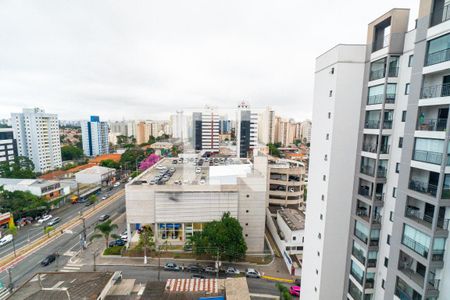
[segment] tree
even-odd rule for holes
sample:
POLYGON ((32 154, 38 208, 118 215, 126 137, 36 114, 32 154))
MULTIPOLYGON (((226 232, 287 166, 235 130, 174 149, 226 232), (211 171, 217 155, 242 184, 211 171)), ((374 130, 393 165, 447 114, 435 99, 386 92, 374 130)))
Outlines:
POLYGON ((108 220, 104 222, 96 225, 95 228, 94 232, 98 231, 101 233, 97 233, 91 236, 90 239, 91 241, 95 239, 102 238, 104 238, 106 247, 108 247, 109 239, 111 237, 116 239, 120 237, 118 235, 113 233, 113 231, 117 229, 119 225, 115 224, 112 224, 112 220, 108 220))
POLYGON ((95 209, 95 205, 98 199, 96 195, 92 194, 94 195, 90 195, 88 198, 89 203, 94 205, 94 209, 95 209))
POLYGON ((29 192, 19 191, 10 192, 5 190, 0 186, 0 213, 11 212, 16 218, 29 217, 35 217, 40 215, 44 212, 47 211, 50 205, 48 202, 39 197, 34 195, 29 192))
POLYGON ((111 159, 105 159, 107 160, 103 160, 100 162, 100 166, 111 168, 118 169, 120 168, 120 164, 117 162, 111 159))
POLYGON ((284 285, 278 282, 275 285, 278 290, 279 290, 280 294, 280 299, 283 300, 291 300, 292 298, 292 297, 289 292, 289 289, 284 285))
POLYGON ((229 261, 241 259, 244 257, 247 250, 247 246, 242 232, 242 228, 238 220, 231 216, 229 212, 224 213, 220 221, 215 221, 206 223, 202 232, 193 235, 189 240, 192 246, 194 253, 200 254, 206 253, 212 255, 217 255, 217 253, 229 261))
POLYGON ((145 155, 143 150, 139 148, 133 148, 127 149, 122 155, 120 160, 120 164, 126 169, 130 170, 131 169, 135 169, 137 164, 138 163, 145 158, 145 155))
POLYGON ((280 157, 281 155, 281 153, 279 149, 278 148, 282 145, 279 145, 279 143, 274 144, 270 143, 268 144, 269 150, 269 154, 273 156, 280 157))
POLYGON ((156 142, 156 138, 152 135, 149 136, 148 144, 150 145, 156 142))
POLYGON ((139 165, 139 169, 141 172, 144 171, 152 166, 160 160, 160 158, 158 155, 154 154, 151 154, 143 160, 139 165))
POLYGON ((167 134, 162 134, 162 135, 157 137, 156 140, 157 141, 163 141, 168 139, 171 137, 167 134))
POLYGON ((139 241, 137 247, 140 249, 144 249, 144 264, 148 263, 147 262, 147 250, 151 251, 155 249, 155 244, 152 231, 150 227, 144 226, 139 236, 139 241))
POLYGON ((36 178, 36 174, 34 172, 34 164, 29 158, 22 156, 18 156, 14 158, 12 163, 4 161, 0 163, 0 177, 7 178, 18 178, 29 179, 36 178))
POLYGON ((70 145, 66 145, 66 146, 61 147, 61 153, 62 159, 63 161, 72 160, 76 160, 80 159, 84 156, 83 151, 81 148, 74 146, 70 145))
POLYGON ((47 234, 48 237, 50 237, 50 232, 54 230, 54 227, 52 226, 45 226, 44 229, 44 234, 47 234))

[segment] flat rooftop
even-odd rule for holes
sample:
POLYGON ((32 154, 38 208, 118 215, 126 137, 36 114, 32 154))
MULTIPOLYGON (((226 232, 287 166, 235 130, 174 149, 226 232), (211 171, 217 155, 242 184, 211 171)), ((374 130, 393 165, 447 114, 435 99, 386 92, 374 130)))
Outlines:
POLYGON ((291 230, 295 231, 296 230, 300 230, 304 229, 305 225, 305 216, 300 210, 296 209, 287 208, 285 209, 278 210, 278 213, 283 220, 288 226, 291 230))
POLYGON ((115 171, 115 169, 111 168, 104 167, 100 166, 92 166, 92 167, 85 169, 77 173, 78 174, 89 174, 96 175, 96 174, 100 175, 115 171))
POLYGON ((51 272, 47 273, 38 273, 31 279, 24 284, 11 295, 9 299, 47 300, 66 299, 68 294, 70 295, 71 299, 97 299, 113 276, 114 272, 51 272))
POLYGON ((151 184, 152 185, 188 185, 211 184, 210 179, 217 176, 230 177, 244 175, 252 164, 246 159, 230 158, 202 159, 194 159, 164 158, 156 164, 142 173, 142 174, 134 179, 130 184, 135 185, 151 184), (166 174, 169 178, 163 183, 158 184, 158 176, 163 178, 166 174))

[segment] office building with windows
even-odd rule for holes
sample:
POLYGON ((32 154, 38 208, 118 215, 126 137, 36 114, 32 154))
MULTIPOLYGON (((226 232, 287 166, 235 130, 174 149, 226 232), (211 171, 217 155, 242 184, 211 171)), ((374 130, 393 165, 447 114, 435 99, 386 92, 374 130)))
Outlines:
MULTIPOLYGON (((344 70, 329 63, 324 69, 335 75, 327 78, 316 72, 316 84, 315 107, 323 100, 318 94, 329 84, 337 81, 336 90, 328 90, 330 97, 338 97, 339 89, 346 88, 362 94, 359 105, 339 104, 352 115, 358 115, 358 132, 345 132, 358 140, 346 146, 352 148, 345 159, 347 166, 329 178, 322 177, 318 162, 324 154, 329 157, 328 163, 331 167, 343 158, 332 155, 343 135, 339 135, 339 139, 328 141, 315 135, 323 129, 313 127, 312 134, 310 192, 306 216, 302 299, 422 299, 426 300, 449 299, 450 289, 448 224, 450 217, 450 153, 448 129, 450 125, 448 113, 450 102, 449 84, 450 66, 450 25, 449 2, 442 0, 421 0, 419 8, 419 15, 414 29, 408 31, 409 9, 393 9, 369 24, 364 59, 364 74, 354 78, 353 85, 345 87, 338 79, 344 70), (329 212, 328 207, 336 204, 329 198, 320 199, 323 188, 313 183, 338 180, 342 187, 351 187, 353 196, 341 194, 335 212, 329 212), (335 236, 325 226, 338 215, 341 215, 342 232, 347 228, 348 244, 335 243, 335 236), (330 265, 326 253, 332 250, 338 254, 347 253, 344 260, 341 255, 333 257, 334 262, 330 265), (314 146, 326 150, 329 144, 329 153, 314 152, 314 146), (344 182, 346 175, 351 176, 353 183, 344 182), (348 174, 349 164, 354 168, 354 174, 348 174)), ((313 123, 328 115, 323 108, 314 109, 313 123)), ((331 113, 330 121, 339 115, 331 113)))
POLYGON ((89 121, 81 121, 82 139, 83 148, 85 156, 96 156, 109 153, 109 135, 108 137, 109 130, 107 122, 101 122, 99 116, 91 116, 89 121))
POLYGON ((60 144, 59 127, 58 119, 56 114, 50 114, 39 108, 23 109, 23 113, 11 113, 11 119, 14 135, 17 142, 17 149, 18 155, 27 157, 34 163, 35 171, 41 173, 62 167, 61 148, 60 144))
POLYGON ((236 145, 237 147, 236 152, 238 157, 245 158, 249 157, 251 152, 258 146, 258 113, 250 109, 249 105, 242 101, 238 106, 237 112, 236 131, 236 145))
POLYGON ((17 155, 17 149, 16 140, 14 139, 13 130, 12 128, 0 128, 0 163, 5 162, 12 163, 17 155))
POLYGON ((192 115, 192 144, 194 149, 199 151, 201 150, 207 152, 219 152, 219 138, 220 116, 212 109, 208 109, 202 112, 194 112, 192 115))

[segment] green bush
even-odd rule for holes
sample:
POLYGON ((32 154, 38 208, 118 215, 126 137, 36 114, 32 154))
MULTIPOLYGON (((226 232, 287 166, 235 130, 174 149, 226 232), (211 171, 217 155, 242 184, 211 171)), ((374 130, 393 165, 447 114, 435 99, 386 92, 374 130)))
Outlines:
POLYGON ((125 246, 112 246, 114 247, 109 247, 105 249, 103 255, 121 255, 122 249, 125 246))

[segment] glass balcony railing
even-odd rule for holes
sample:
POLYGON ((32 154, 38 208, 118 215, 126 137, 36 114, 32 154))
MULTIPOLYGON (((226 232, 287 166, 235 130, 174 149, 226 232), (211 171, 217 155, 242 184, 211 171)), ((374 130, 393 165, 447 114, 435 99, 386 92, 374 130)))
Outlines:
POLYGON ((354 278, 361 284, 363 283, 363 277, 358 274, 351 269, 350 268, 350 273, 353 277, 354 278))
POLYGON ((367 106, 368 105, 374 105, 383 103, 384 94, 380 94, 378 95, 374 95, 368 96, 367 106))
POLYGON ((380 127, 380 121, 378 120, 370 120, 365 122, 365 127, 363 128, 370 129, 379 129, 380 127))
POLYGON ((368 236, 361 231, 355 228, 354 233, 356 237, 366 244, 367 244, 368 240, 368 236))
POLYGON ((426 258, 427 258, 429 250, 430 249, 426 246, 421 244, 415 240, 410 238, 407 236, 403 236, 402 240, 402 244, 404 245, 418 254, 426 258))
POLYGON ((386 178, 387 173, 387 169, 384 167, 378 167, 377 172, 377 177, 382 178, 386 178))
POLYGON ((389 104, 391 104, 395 103, 396 94, 387 93, 386 95, 386 99, 385 102, 389 104))
POLYGON ((354 300, 362 300, 363 295, 361 290, 350 280, 349 285, 349 291, 348 291, 351 296, 354 300))
POLYGON ((369 191, 369 188, 363 187, 365 186, 360 186, 358 192, 359 194, 368 198, 371 198, 371 195, 369 191))
POLYGON ((385 77, 385 69, 383 68, 381 69, 375 70, 371 70, 370 73, 369 77, 369 81, 371 81, 383 78, 385 77))
POLYGON ((353 256, 359 260, 357 261, 359 261, 363 264, 365 264, 365 259, 366 259, 363 251, 356 249, 358 248, 353 247, 352 252, 353 256))
POLYGON ((429 53, 426 57, 426 66, 428 66, 444 62, 450 60, 450 48, 432 53, 429 53))
POLYGON ((435 185, 416 180, 410 180, 409 185, 409 189, 413 190, 414 191, 430 195, 434 197, 436 196, 437 192, 437 186, 435 185))
POLYGON ((437 119, 429 119, 419 120, 417 128, 417 130, 426 131, 445 131, 447 126, 447 119, 445 118, 441 118, 437 119))
POLYGON ((435 164, 440 165, 442 162, 443 154, 438 152, 419 150, 415 150, 413 156, 413 160, 435 164))
POLYGON ((388 73, 388 77, 396 77, 398 76, 399 68, 400 67, 389 67, 388 73))
POLYGON ((370 289, 374 288, 374 284, 375 282, 373 278, 366 278, 365 287, 366 289, 370 289))
POLYGON ((421 91, 421 99, 444 97, 450 96, 450 83, 445 83, 447 84, 444 84, 428 86, 423 87, 421 91))
POLYGON ((365 144, 363 144, 362 150, 366 152, 376 153, 377 151, 377 144, 367 143, 365 144))
POLYGON ((377 259, 370 259, 370 257, 367 261, 367 267, 376 267, 377 259))
POLYGON ((434 26, 444 22, 448 20, 450 20, 450 4, 445 5, 440 7, 435 7, 433 13, 432 12, 431 24, 429 25, 434 26))
POLYGON ((450 199, 450 187, 448 187, 444 186, 442 190, 441 198, 444 199, 450 199))
POLYGON ((362 173, 373 177, 374 175, 374 167, 369 165, 361 165, 360 172, 362 173))
POLYGON ((392 129, 392 127, 393 121, 391 120, 384 120, 383 123, 383 129, 392 129))
POLYGON ((381 154, 389 154, 390 146, 388 145, 382 145, 380 151, 381 154))
POLYGON ((444 257, 445 251, 446 250, 432 250, 432 261, 438 262, 442 262, 444 257))

